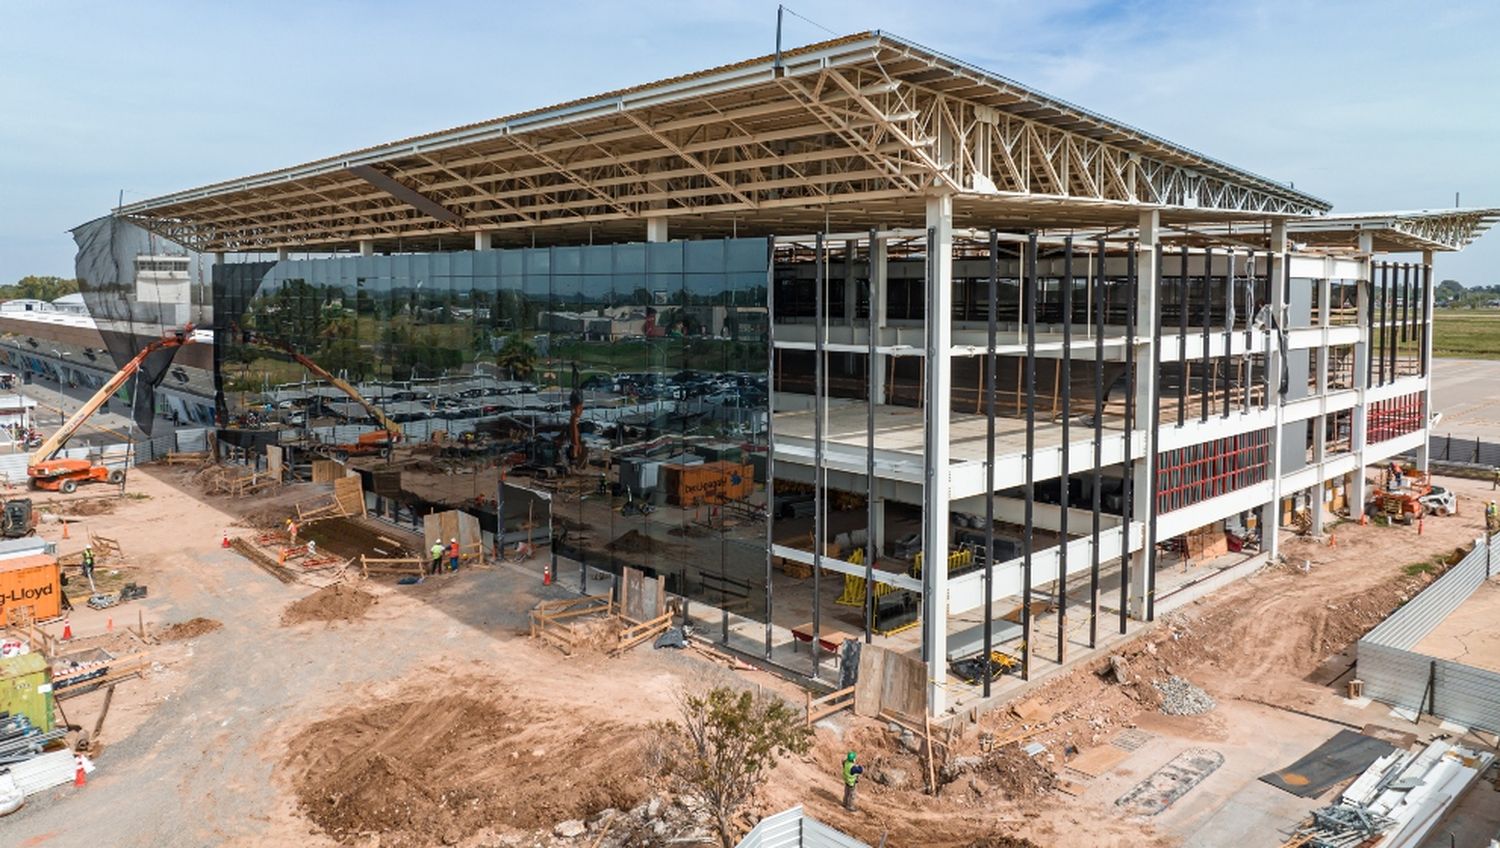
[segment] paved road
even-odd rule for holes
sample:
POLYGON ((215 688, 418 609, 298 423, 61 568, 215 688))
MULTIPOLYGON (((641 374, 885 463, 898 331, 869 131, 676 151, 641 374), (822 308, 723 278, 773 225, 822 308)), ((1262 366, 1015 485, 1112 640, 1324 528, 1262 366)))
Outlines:
POLYGON ((1500 441, 1500 361, 1444 359, 1435 359, 1433 373, 1433 410, 1442 413, 1442 418, 1435 430, 1435 434, 1500 441))
MULTIPOLYGON (((19 386, 20 393, 37 401, 35 416, 38 430, 45 435, 54 432, 65 417, 72 414, 90 398, 95 390, 83 387, 71 388, 64 386, 60 400, 57 384, 40 382, 19 386)), ((108 412, 98 410, 70 442, 74 447, 89 444, 116 444, 125 442, 134 432, 128 406, 117 399, 111 399, 108 412)), ((153 427, 152 436, 173 432, 173 426, 170 420, 157 417, 153 427)))

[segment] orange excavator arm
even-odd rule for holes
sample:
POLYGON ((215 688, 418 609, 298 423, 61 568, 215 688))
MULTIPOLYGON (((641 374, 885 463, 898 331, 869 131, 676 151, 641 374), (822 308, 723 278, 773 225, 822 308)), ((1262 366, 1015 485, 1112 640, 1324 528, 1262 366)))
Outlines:
POLYGON ((400 425, 387 417, 377 406, 366 399, 348 382, 334 375, 303 354, 290 344, 251 333, 243 336, 245 343, 269 347, 282 351, 311 373, 343 392, 367 411, 389 435, 391 441, 399 441, 404 434, 400 425))
POLYGON ((152 341, 123 366, 53 434, 30 456, 29 465, 35 467, 47 461, 77 432, 97 410, 137 372, 146 359, 159 350, 191 344, 193 327, 190 323, 182 330, 152 341))

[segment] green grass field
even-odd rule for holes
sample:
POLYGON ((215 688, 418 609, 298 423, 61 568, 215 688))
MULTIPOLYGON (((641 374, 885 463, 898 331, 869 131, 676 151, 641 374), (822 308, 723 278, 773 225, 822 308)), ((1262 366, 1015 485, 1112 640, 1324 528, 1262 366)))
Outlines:
POLYGON ((1435 313, 1435 325, 1433 343, 1433 356, 1441 358, 1476 359, 1500 359, 1500 310, 1438 309, 1435 313))

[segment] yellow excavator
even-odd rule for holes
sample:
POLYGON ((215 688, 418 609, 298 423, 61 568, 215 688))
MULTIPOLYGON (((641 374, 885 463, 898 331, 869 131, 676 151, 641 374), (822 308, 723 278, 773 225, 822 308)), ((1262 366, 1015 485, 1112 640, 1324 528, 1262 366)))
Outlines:
POLYGON ((81 482, 99 481, 118 484, 123 478, 124 470, 95 464, 87 459, 56 459, 52 458, 96 411, 136 373, 148 357, 160 350, 178 347, 191 343, 193 326, 189 323, 181 330, 176 330, 148 344, 118 371, 54 433, 42 443, 30 457, 27 473, 34 488, 71 494, 81 482))

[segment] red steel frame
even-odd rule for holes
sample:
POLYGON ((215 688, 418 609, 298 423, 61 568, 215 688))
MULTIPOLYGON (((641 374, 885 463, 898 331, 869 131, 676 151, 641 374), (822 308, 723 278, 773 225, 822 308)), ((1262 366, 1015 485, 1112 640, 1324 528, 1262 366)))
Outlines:
POLYGON ((1372 444, 1422 430, 1422 394, 1420 392, 1374 402, 1369 405, 1367 417, 1367 443, 1372 444))
POLYGON ((1157 462, 1159 487, 1157 493, 1157 512, 1163 514, 1266 481, 1270 464, 1270 429, 1263 429, 1160 453, 1157 462))

